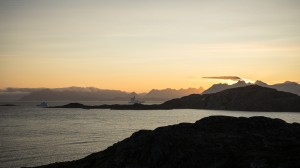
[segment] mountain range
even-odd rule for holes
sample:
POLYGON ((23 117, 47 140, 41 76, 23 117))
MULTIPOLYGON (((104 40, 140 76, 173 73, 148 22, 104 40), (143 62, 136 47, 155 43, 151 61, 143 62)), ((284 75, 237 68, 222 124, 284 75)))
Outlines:
POLYGON ((126 101, 135 95, 138 99, 146 101, 165 101, 193 94, 205 94, 216 93, 227 89, 247 86, 255 84, 261 86, 275 89, 281 91, 283 91, 300 95, 300 85, 295 82, 287 82, 270 85, 261 81, 257 81, 254 83, 248 83, 242 80, 241 80, 236 83, 231 85, 225 84, 215 84, 206 90, 201 87, 197 88, 177 89, 173 89, 169 88, 160 90, 154 89, 146 93, 127 92, 119 90, 115 90, 101 89, 93 87, 76 87, 56 88, 52 89, 48 88, 8 88, 0 90, 0 101, 5 102, 20 101, 126 101))
POLYGON ((185 96, 196 93, 200 94, 205 90, 201 87, 197 88, 177 89, 179 90, 169 88, 160 90, 156 89, 152 89, 149 93, 140 93, 140 94, 133 92, 127 92, 119 90, 113 90, 101 89, 93 87, 68 87, 66 88, 57 88, 53 89, 47 88, 8 88, 4 90, 0 90, 0 101, 19 101, 17 100, 26 101, 128 101, 131 97, 135 96, 142 100, 149 101, 164 101, 185 96))
POLYGON ((72 103, 61 106, 54 106, 50 108, 73 108, 96 109, 105 109, 128 110, 150 110, 173 109, 202 109, 219 110, 242 111, 253 111, 276 112, 300 112, 300 96, 294 94, 276 90, 276 89, 264 87, 256 85, 249 85, 249 86, 233 88, 222 91, 216 93, 206 94, 193 94, 179 98, 173 99, 160 104, 145 105, 143 104, 132 104, 134 105, 124 104, 102 105, 90 106, 77 103, 72 103))
POLYGON ((298 83, 294 82, 287 81, 283 83, 273 84, 275 85, 269 85, 266 83, 258 80, 254 83, 246 83, 245 81, 241 80, 236 83, 231 85, 225 84, 215 84, 213 85, 202 93, 203 94, 208 94, 215 93, 228 89, 234 88, 247 86, 252 85, 256 85, 271 88, 281 91, 292 93, 299 95, 300 95, 300 86, 298 83))
POLYGON ((195 88, 181 89, 175 90, 177 89, 171 89, 169 88, 161 90, 153 89, 149 92, 143 96, 140 96, 143 98, 147 100, 155 100, 164 101, 185 96, 192 94, 200 94, 205 90, 201 87, 197 88, 199 89, 195 88))

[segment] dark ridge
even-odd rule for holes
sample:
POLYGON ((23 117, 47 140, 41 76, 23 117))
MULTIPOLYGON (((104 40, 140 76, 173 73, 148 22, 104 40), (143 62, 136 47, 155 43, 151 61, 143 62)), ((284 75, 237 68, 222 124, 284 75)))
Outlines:
POLYGON ((279 91, 275 89, 268 88, 255 85, 250 85, 250 86, 234 88, 225 90, 217 93, 201 95, 196 94, 168 101, 162 104, 162 106, 167 107, 183 108, 202 109, 228 110, 247 111, 265 111, 282 112, 286 111, 293 112, 300 112, 300 96, 290 93, 279 91))
POLYGON ((141 104, 127 105, 117 105, 119 104, 111 105, 89 106, 78 104, 68 104, 68 105, 53 107, 56 108, 75 108, 98 109, 108 109, 131 110, 146 110, 169 109, 204 109, 225 110, 248 111, 262 111, 266 112, 270 111, 275 112, 300 112, 300 96, 290 93, 275 90, 275 89, 268 88, 255 85, 248 86, 229 89, 216 93, 200 95, 201 94, 194 94, 180 98, 170 100, 163 103, 159 105, 145 105, 141 104))
POLYGON ((130 137, 113 145, 105 150, 100 152, 94 153, 82 159, 74 161, 50 164, 38 168, 208 168, 223 167, 238 168, 242 167, 257 168, 269 168, 273 167, 290 168, 300 167, 300 124, 296 123, 291 124, 279 119, 272 119, 264 117, 239 118, 222 116, 211 116, 200 120, 193 124, 189 123, 182 123, 177 125, 161 127, 152 131, 148 130, 142 130, 135 133, 130 137))
POLYGON ((80 103, 70 103, 61 107, 68 108, 82 108, 89 107, 80 103))
MULTIPOLYGON (((58 106, 48 107, 49 108, 75 108, 92 109, 104 109, 121 110, 155 110, 162 109, 164 108, 159 105, 145 105, 141 104, 123 105, 118 104, 110 105, 105 105, 107 104, 95 106, 90 106, 78 103, 70 103, 62 106, 58 106)), ((165 109, 167 109, 166 107, 165 109)))
POLYGON ((2 104, 4 105, 0 105, 3 106, 18 106, 14 104, 2 104))

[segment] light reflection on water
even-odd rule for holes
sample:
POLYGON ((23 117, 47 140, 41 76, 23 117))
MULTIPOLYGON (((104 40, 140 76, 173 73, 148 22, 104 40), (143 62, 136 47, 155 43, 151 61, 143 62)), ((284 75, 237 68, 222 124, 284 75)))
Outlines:
POLYGON ((91 110, 77 109, 47 109, 30 106, 18 106, 16 107, 0 107, 0 159, 1 167, 10 167, 33 166, 55 162, 72 160, 81 158, 89 154, 105 149, 109 146, 129 136, 134 132, 141 129, 154 129, 161 126, 176 124, 182 122, 194 122, 204 117, 214 115, 245 116, 245 117, 254 116, 265 116, 273 118, 280 118, 289 122, 296 122, 300 123, 300 113, 278 113, 250 112, 228 111, 204 110, 151 110, 145 111, 123 110, 111 110, 95 109, 91 110))

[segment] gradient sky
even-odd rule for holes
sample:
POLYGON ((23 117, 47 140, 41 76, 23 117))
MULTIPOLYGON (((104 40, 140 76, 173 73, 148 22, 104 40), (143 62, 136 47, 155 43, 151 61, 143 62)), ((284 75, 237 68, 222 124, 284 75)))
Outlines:
POLYGON ((259 79, 268 83, 291 81, 300 82, 300 0, 294 0, 167 0, 33 0, 0 0, 0 88, 11 87, 43 87, 92 86, 100 88, 142 92, 150 89, 200 87, 208 88, 211 84, 225 81, 201 78, 205 76, 237 76, 253 80, 259 79))

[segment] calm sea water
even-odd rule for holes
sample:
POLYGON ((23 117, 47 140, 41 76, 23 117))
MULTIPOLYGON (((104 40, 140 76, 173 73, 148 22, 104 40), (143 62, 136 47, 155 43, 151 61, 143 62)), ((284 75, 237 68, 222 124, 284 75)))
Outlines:
POLYGON ((280 113, 248 112, 205 110, 157 110, 153 111, 149 110, 145 111, 121 110, 111 110, 95 109, 91 110, 77 109, 50 109, 40 108, 24 103, 20 106, 12 107, 0 107, 0 167, 10 167, 35 166, 54 162, 74 160, 84 157, 91 153, 106 149, 109 146, 131 135, 132 133, 141 129, 154 129, 158 127, 185 122, 194 122, 204 117, 215 115, 240 116, 265 116, 273 118, 280 118, 288 122, 296 122, 300 123, 300 113, 280 113))

